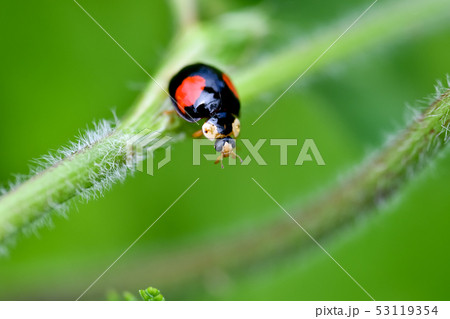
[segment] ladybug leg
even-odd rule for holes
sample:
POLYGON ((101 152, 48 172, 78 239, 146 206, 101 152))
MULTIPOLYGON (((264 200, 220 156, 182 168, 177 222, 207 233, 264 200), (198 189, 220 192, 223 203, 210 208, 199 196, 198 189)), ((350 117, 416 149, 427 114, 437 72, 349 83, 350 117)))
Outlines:
POLYGON ((236 153, 233 151, 232 150, 231 154, 234 159, 237 157, 237 159, 238 157, 241 163, 243 162, 243 161, 241 157, 236 153))
POLYGON ((168 116, 169 118, 170 123, 174 123, 176 119, 175 113, 177 112, 173 109, 169 110, 165 110, 160 113, 164 116, 168 116))
POLYGON ((166 110, 162 112, 163 115, 167 115, 169 116, 174 114, 175 112, 175 110, 171 109, 173 110, 166 110))
POLYGON ((223 163, 223 154, 220 154, 217 159, 216 158, 215 164, 218 164, 219 162, 221 163, 221 167, 222 169, 224 168, 223 163))
POLYGON ((201 137, 203 134, 203 132, 201 128, 200 130, 196 131, 192 134, 192 137, 197 138, 201 137))

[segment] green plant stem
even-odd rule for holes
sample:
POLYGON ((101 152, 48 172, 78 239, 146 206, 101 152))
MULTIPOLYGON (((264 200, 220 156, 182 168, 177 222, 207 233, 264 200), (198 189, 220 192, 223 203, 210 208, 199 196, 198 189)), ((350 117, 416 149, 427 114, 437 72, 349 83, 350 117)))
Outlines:
MULTIPOLYGON (((448 0, 422 1, 412 0, 414 1, 396 1, 390 2, 380 1, 338 41, 332 47, 308 72, 308 74, 325 69, 334 63, 344 60, 349 61, 351 56, 360 53, 365 53, 382 48, 386 48, 390 44, 396 44, 412 37, 428 32, 432 32, 434 27, 444 27, 450 16, 448 9, 448 0)), ((272 91, 277 87, 286 85, 294 80, 316 60, 338 37, 361 12, 355 10, 354 14, 324 29, 320 29, 315 33, 294 43, 290 48, 286 48, 277 54, 250 65, 242 70, 235 81, 238 88, 242 91, 241 97, 244 101, 258 96, 261 92, 272 91)))
POLYGON ((8 244, 20 232, 45 223, 50 211, 63 210, 66 203, 81 193, 90 190, 98 185, 105 185, 99 188, 99 192, 108 187, 107 180, 112 178, 111 174, 126 169, 126 143, 129 138, 144 129, 148 129, 162 132, 170 132, 173 127, 170 117, 163 114, 167 95, 157 84, 162 83, 167 83, 170 75, 194 56, 203 46, 198 43, 204 37, 195 29, 180 36, 179 44, 183 44, 194 36, 193 33, 199 33, 198 41, 192 41, 193 46, 186 46, 181 50, 172 49, 171 56, 166 65, 156 76, 158 83, 151 81, 140 97, 132 107, 130 112, 113 132, 95 143, 75 152, 67 157, 32 177, 0 198, 0 244, 8 244))
MULTIPOLYGON (((31 225, 36 224, 48 217, 50 212, 60 207, 78 195, 97 189, 102 190, 109 186, 108 182, 118 170, 124 169, 126 156, 125 149, 126 140, 131 136, 146 128, 163 132, 171 132, 173 128, 168 117, 162 114, 164 107, 164 101, 167 97, 161 87, 165 88, 171 75, 184 65, 197 59, 212 60, 224 53, 235 41, 234 37, 245 35, 250 39, 254 38, 255 31, 245 24, 240 32, 228 32, 220 22, 193 24, 177 36, 159 72, 155 75, 158 85, 152 80, 116 130, 95 143, 75 152, 71 155, 32 177, 0 198, 0 244, 4 244, 31 225), (214 40, 221 38, 220 44, 214 40)), ((313 70, 326 66, 325 61, 333 61, 337 57, 348 56, 363 50, 373 43, 380 43, 385 40, 399 38, 406 32, 429 25, 436 19, 445 15, 446 1, 441 0, 427 1, 409 1, 387 4, 374 9, 370 22, 359 24, 346 39, 353 44, 337 47, 334 52, 334 58, 322 61, 313 70), (408 25, 408 30, 401 29, 402 25, 408 25)), ((277 54, 259 64, 248 66, 236 78, 241 94, 245 100, 292 80, 307 65, 337 36, 336 31, 346 26, 340 23, 323 30, 309 41, 277 54)), ((425 31, 432 28, 424 27, 425 31)))
POLYGON ((198 20, 198 4, 196 0, 171 0, 169 2, 172 7, 172 11, 174 15, 178 25, 178 29, 183 29, 188 28, 194 24, 196 24, 198 20))
MULTIPOLYGON (((447 89, 426 111, 382 149, 371 157, 347 178, 300 210, 288 210, 305 229, 317 239, 332 232, 344 224, 348 223, 360 215, 376 208, 379 203, 388 199, 407 179, 411 177, 434 156, 444 150, 450 138, 450 90, 447 89)), ((244 232, 214 241, 200 244, 194 248, 190 246, 172 253, 154 254, 151 259, 145 258, 128 263, 126 271, 134 274, 133 278, 138 282, 139 278, 148 278, 148 273, 153 278, 158 278, 159 284, 168 289, 172 286, 179 290, 185 285, 189 284, 191 291, 197 284, 202 282, 201 277, 213 270, 217 273, 227 273, 244 269, 253 269, 251 265, 260 264, 267 260, 273 260, 274 256, 282 256, 293 252, 298 253, 304 246, 313 244, 310 238, 289 218, 281 210, 278 218, 258 227, 254 226, 244 232)), ((122 281, 125 276, 117 275, 113 281, 114 286, 119 287, 133 284, 132 280, 122 281)), ((280 208, 267 197, 267 205, 272 205, 274 210, 280 208)))

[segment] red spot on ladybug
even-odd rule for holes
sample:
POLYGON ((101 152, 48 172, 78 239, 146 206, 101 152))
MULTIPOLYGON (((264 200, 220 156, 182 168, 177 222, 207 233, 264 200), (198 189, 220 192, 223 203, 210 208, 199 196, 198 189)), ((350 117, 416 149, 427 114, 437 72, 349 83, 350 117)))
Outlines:
POLYGON ((198 98, 199 98, 205 87, 206 80, 201 76, 196 75, 185 78, 178 88, 176 90, 175 94, 175 98, 179 106, 180 111, 185 114, 185 107, 192 106, 198 98))
POLYGON ((236 89, 232 83, 229 77, 228 77, 224 72, 222 76, 223 78, 223 79, 227 85, 231 90, 236 97, 237 98, 239 98, 239 96, 236 89))

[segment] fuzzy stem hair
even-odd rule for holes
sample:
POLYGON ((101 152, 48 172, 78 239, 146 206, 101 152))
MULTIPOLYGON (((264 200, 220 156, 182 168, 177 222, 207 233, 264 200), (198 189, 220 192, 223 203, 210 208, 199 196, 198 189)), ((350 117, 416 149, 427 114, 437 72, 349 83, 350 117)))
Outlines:
MULTIPOLYGON (((261 30, 267 27, 267 19, 258 11, 249 11, 227 16, 216 21, 195 22, 193 18, 179 24, 189 25, 176 36, 159 73, 152 78, 143 93, 120 123, 114 128, 110 122, 102 121, 94 131, 89 131, 77 141, 54 156, 47 156, 43 168, 32 172, 25 182, 11 187, 0 199, 0 254, 5 252, 7 244, 13 241, 17 234, 31 232, 48 223, 53 212, 64 212, 68 204, 77 197, 88 199, 100 195, 115 182, 124 180, 129 171, 126 166, 126 140, 144 129, 149 129, 167 133, 174 132, 178 129, 163 112, 167 97, 162 89, 166 87, 171 75, 183 66, 198 60, 220 64, 227 60, 227 52, 234 51, 235 44, 250 43, 266 35, 261 30), (214 39, 221 39, 220 43, 214 39)), ((353 32, 351 45, 333 47, 334 53, 316 65, 310 72, 315 71, 341 59, 365 50, 373 44, 384 43, 417 29, 423 32, 434 29, 423 27, 446 15, 446 0, 402 0, 372 9, 366 23, 360 24, 353 32), (407 23, 409 29, 400 28, 407 23)), ((396 181, 414 166, 421 162, 421 156, 427 148, 437 148, 443 146, 443 136, 447 137, 447 130, 442 129, 443 113, 448 101, 448 95, 444 95, 424 118, 417 122, 416 126, 404 135, 395 149, 402 150, 401 154, 393 151, 386 154, 368 168, 371 174, 364 179, 356 179, 365 195, 357 196, 360 201, 367 201, 375 194, 380 197, 394 188, 383 187, 384 183, 392 184, 391 176, 396 181), (389 178, 380 178, 389 174, 389 178)), ((309 40, 285 49, 258 63, 241 68, 236 77, 240 93, 245 102, 261 93, 291 81, 336 38, 336 30, 342 30, 344 25, 340 22, 313 35, 309 40)), ((354 19, 353 14, 346 22, 354 19)))
MULTIPOLYGON (((286 207, 294 218, 318 240, 366 213, 374 210, 381 204, 390 199, 405 182, 417 174, 431 159, 444 151, 450 139, 450 89, 440 87, 435 99, 423 113, 416 117, 408 127, 397 134, 382 148, 371 156, 353 172, 329 189, 300 209, 286 207)), ((149 273, 160 280, 168 290, 172 286, 181 287, 187 284, 191 288, 203 278, 211 269, 228 274, 234 271, 238 272, 274 259, 274 255, 280 256, 298 253, 300 249, 313 243, 309 237, 297 227, 295 223, 280 211, 280 216, 238 234, 228 235, 210 242, 187 247, 168 254, 166 253, 154 254, 148 262, 143 263, 142 259, 128 264, 127 272, 131 271, 139 278, 149 273)), ((130 285, 128 277, 117 275, 116 285, 130 285), (127 282, 122 282, 122 278, 127 278, 127 282)), ((274 209, 280 209, 267 197, 267 203, 274 209)))

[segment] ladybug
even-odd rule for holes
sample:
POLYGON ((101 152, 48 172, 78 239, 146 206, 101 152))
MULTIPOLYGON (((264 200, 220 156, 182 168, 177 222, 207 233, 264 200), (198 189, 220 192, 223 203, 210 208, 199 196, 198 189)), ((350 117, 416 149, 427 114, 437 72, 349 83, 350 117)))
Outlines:
POLYGON ((227 157, 232 156, 234 159, 237 155, 234 150, 236 146, 234 138, 238 137, 240 130, 240 122, 238 118, 240 109, 240 103, 238 94, 236 89, 227 75, 214 67, 200 63, 184 66, 171 80, 169 84, 169 93, 176 111, 180 117, 189 122, 197 122, 203 119, 207 119, 202 126, 202 134, 211 141, 215 141, 215 150, 221 153, 216 163, 227 157))

